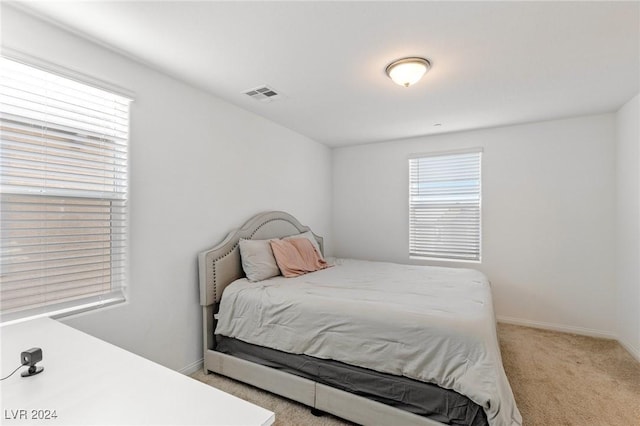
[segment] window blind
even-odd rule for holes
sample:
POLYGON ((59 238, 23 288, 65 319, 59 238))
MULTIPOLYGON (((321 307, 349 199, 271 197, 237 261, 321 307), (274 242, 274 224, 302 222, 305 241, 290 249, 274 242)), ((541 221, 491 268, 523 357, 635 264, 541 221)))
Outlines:
POLYGON ((126 275, 127 241, 127 159, 130 99, 2 57, 0 69, 0 155, 1 212, 0 225, 0 308, 3 321, 17 317, 104 304, 123 299, 126 275))
POLYGON ((471 261, 480 261, 481 254, 481 150, 471 152, 429 155, 409 159, 409 249, 411 257, 422 257, 440 259, 471 261))

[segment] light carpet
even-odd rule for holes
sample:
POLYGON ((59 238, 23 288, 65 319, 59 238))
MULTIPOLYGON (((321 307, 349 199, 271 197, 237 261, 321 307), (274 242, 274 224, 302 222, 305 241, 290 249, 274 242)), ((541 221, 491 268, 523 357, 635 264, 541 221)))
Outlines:
MULTIPOLYGON (((565 425, 588 426, 640 426, 640 363, 615 341, 505 324, 499 324, 498 332, 504 367, 512 387, 518 407, 522 414, 525 426, 556 426, 565 425)), ((314 417, 306 406, 230 379, 214 374, 205 375, 201 370, 190 376, 196 379, 274 412, 276 416, 275 426, 301 425, 316 426, 351 425, 350 423, 329 415, 314 417)))

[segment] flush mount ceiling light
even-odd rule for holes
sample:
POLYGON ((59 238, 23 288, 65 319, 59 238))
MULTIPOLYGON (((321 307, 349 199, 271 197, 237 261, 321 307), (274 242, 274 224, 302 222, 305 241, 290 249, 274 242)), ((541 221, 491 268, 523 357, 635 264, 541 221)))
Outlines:
POLYGON ((423 58, 415 57, 410 57, 397 60, 387 66, 386 73, 396 84, 406 87, 408 87, 419 81, 426 72, 430 69, 431 65, 429 61, 423 58))

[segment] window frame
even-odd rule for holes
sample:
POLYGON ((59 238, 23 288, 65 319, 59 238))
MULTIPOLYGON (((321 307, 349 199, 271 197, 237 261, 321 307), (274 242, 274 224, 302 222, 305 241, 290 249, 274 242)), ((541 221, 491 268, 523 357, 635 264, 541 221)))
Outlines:
MULTIPOLYGON (((57 318, 109 306, 127 301, 130 270, 129 266, 130 230, 129 226, 130 204, 129 190, 130 184, 131 109, 134 97, 132 93, 112 84, 90 77, 86 75, 10 49, 3 49, 1 54, 3 58, 64 79, 105 92, 118 97, 127 102, 126 122, 127 132, 125 145, 126 149, 123 169, 125 176, 125 192, 124 199, 111 199, 107 196, 96 197, 95 195, 83 194, 79 189, 74 196, 67 193, 65 197, 76 197, 81 199, 109 201, 109 215, 115 215, 113 202, 122 202, 123 213, 121 222, 126 227, 122 241, 123 254, 121 263, 122 271, 116 287, 113 287, 114 281, 113 272, 109 272, 109 292, 102 294, 94 293, 71 300, 56 301, 49 304, 4 312, 0 312, 0 324, 4 325, 37 317, 46 316, 57 318)), ((34 197, 33 191, 8 190, 2 192, 2 196, 13 197, 23 194, 34 197)), ((109 260, 113 256, 118 247, 109 242, 109 260)), ((50 197, 55 197, 61 195, 54 189, 43 195, 50 197)), ((113 229, 113 222, 109 227, 109 241, 112 241, 113 229)), ((25 117, 25 122, 31 120, 25 117)), ((112 260, 108 263, 113 265, 112 260)))
POLYGON ((408 182, 407 186, 408 194, 407 204, 408 208, 407 214, 408 226, 408 255, 409 259, 418 260, 424 260, 442 262, 469 263, 478 264, 482 263, 483 243, 483 216, 482 212, 483 208, 483 164, 484 150, 481 146, 456 150, 426 152, 410 154, 407 159, 407 169, 408 182), (462 155, 467 155, 470 154, 478 154, 478 200, 477 205, 478 213, 477 246, 477 258, 435 256, 424 253, 425 254, 416 253, 417 250, 412 250, 412 235, 413 231, 412 210, 412 184, 411 161, 420 159, 451 156, 462 155))

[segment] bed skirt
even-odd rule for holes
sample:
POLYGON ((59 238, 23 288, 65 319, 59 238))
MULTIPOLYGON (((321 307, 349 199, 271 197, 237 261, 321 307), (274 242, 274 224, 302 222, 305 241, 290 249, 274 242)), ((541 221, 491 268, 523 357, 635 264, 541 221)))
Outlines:
POLYGON ((468 398, 452 390, 444 389, 434 384, 422 382, 404 377, 395 376, 331 360, 325 360, 305 355, 297 355, 251 344, 235 339, 216 335, 216 351, 304 378, 409 412, 419 415, 444 424, 475 426, 484 426, 488 425, 484 410, 468 398))

